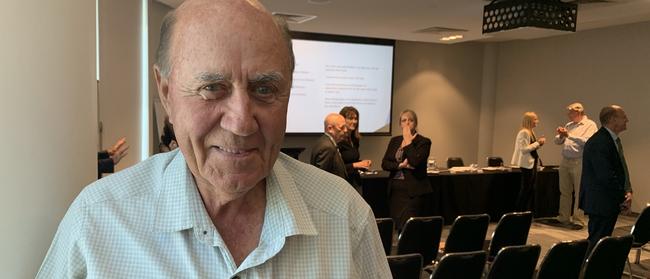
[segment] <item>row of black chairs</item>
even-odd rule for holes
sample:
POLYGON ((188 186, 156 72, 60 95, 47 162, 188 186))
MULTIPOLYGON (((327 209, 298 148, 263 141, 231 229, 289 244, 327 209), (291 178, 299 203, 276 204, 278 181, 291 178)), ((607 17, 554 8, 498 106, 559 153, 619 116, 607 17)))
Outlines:
MULTIPOLYGON (((402 271, 392 274, 396 278, 418 278, 423 265, 433 272, 432 278, 481 278, 468 275, 475 274, 476 271, 468 266, 481 266, 477 270, 483 271, 486 262, 489 269, 486 278, 532 278, 540 251, 539 245, 525 245, 533 215, 529 212, 506 213, 498 223, 488 247, 487 252, 483 251, 489 216, 485 214, 459 216, 454 222, 444 245, 439 245, 443 222, 442 217, 416 217, 409 219, 398 239, 396 255, 388 257, 392 270, 398 266, 418 266, 411 271, 413 276, 417 273, 417 277, 410 277, 408 272, 402 271), (462 272, 462 277, 456 277, 454 272, 462 272), (442 256, 437 260, 439 252, 442 256), (518 274, 514 277, 507 276, 518 274)), ((548 252, 541 263, 537 278, 620 278, 626 261, 630 268, 630 279, 633 275, 630 262, 626 259, 631 247, 637 250, 637 264, 640 250, 650 239, 650 206, 642 211, 629 235, 605 238, 599 242, 585 262, 588 240, 580 240, 556 243, 548 252)), ((390 219, 377 219, 387 256, 391 253, 392 225, 390 219)))
MULTIPOLYGON (((492 167, 499 167, 504 165, 503 159, 500 157, 495 156, 491 156, 486 158, 486 160, 487 166, 492 167)), ((462 158, 460 157, 448 157, 446 163, 448 168, 456 167, 460 167, 465 165, 462 158)))
MULTIPOLYGON (((486 279, 509 278, 527 278, 546 279, 569 278, 621 278, 626 260, 633 240, 632 234, 618 237, 605 237, 598 242, 587 260, 583 262, 589 244, 586 239, 556 243, 545 256, 536 275, 535 272, 541 249, 540 245, 524 245, 503 247, 497 254, 485 276, 486 279)), ((449 253, 442 257, 436 265, 435 270, 431 275, 430 279, 444 279, 453 278, 478 279, 483 278, 487 257, 486 251, 475 251, 472 252, 449 253)), ((387 256, 393 278, 402 279, 421 279, 422 257, 419 253, 403 255, 393 256, 387 256)))
MULTIPOLYGON (((439 254, 476 251, 484 249, 485 238, 490 219, 488 214, 479 214, 475 215, 466 215, 458 216, 454 221, 450 229, 449 235, 444 243, 444 247, 440 247, 440 242, 444 220, 441 216, 418 217, 412 217, 405 224, 403 230, 398 237, 396 254, 400 255, 404 254, 415 253, 421 254, 426 265, 437 259, 439 254)), ((504 214, 497 225, 489 243, 487 260, 491 261, 502 247, 526 244, 530 226, 532 221, 532 212, 514 212, 504 214)), ((376 219, 384 248, 387 255, 391 253, 393 222, 390 218, 376 219)))

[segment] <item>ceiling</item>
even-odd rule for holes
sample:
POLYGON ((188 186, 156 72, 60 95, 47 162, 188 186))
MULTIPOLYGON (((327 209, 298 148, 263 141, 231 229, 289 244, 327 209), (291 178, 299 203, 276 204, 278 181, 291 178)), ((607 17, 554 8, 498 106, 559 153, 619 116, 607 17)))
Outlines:
MULTIPOLYGON (((402 40, 450 44, 471 41, 501 41, 538 38, 571 33, 537 28, 524 28, 483 35, 481 31, 483 6, 490 2, 483 0, 408 0, 404 1, 388 0, 260 0, 270 11, 288 14, 313 15, 315 19, 300 24, 290 23, 290 30, 298 31, 402 40), (468 30, 464 32, 421 33, 416 31, 432 27, 438 27, 468 30), (457 34, 463 35, 462 39, 450 41, 441 41, 440 38, 457 34)), ((637 22, 650 21, 650 0, 579 0, 577 32, 592 29, 637 22)), ((156 0, 171 7, 177 7, 184 0, 156 0)))

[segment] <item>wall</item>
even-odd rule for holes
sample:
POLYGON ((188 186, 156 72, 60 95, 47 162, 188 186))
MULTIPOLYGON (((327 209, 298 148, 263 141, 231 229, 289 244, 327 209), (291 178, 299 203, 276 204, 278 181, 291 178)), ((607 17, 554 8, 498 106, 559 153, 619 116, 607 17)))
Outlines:
POLYGON ((99 0, 99 54, 100 64, 99 99, 99 119, 103 125, 103 131, 100 139, 102 149, 110 148, 120 137, 126 137, 130 147, 128 153, 116 167, 116 171, 132 165, 140 161, 141 145, 141 108, 140 61, 141 1, 125 0, 99 0))
MULTIPOLYGON (((644 112, 650 105, 650 80, 647 73, 650 66, 650 22, 620 26, 543 39, 502 43, 499 47, 495 124, 493 139, 495 153, 503 156, 508 163, 513 150, 515 136, 521 121, 522 114, 526 111, 536 111, 542 121, 536 131, 537 135, 544 135, 549 139, 555 135, 555 128, 567 122, 565 107, 571 102, 580 101, 585 105, 587 113, 598 124, 598 113, 602 107, 611 104, 618 104, 623 106, 630 120, 627 131, 621 134, 635 195, 633 210, 638 212, 650 199, 650 191, 644 182, 650 180, 650 174, 645 169, 645 158, 650 157, 648 142, 650 136, 649 119, 644 112)), ((546 164, 559 164, 561 158, 560 147, 548 142, 540 151, 540 156, 546 164)))
POLYGON ((54 1, 25 0, 4 2, 0 11, 0 32, 2 39, 0 46, 0 97, 0 126, 2 130, 2 152, 3 158, 0 162, 0 219, 2 223, 0 258, 0 270, 3 278, 34 278, 51 242, 58 224, 73 199, 83 186, 96 179, 97 111, 95 68, 95 1, 69 0, 54 1))

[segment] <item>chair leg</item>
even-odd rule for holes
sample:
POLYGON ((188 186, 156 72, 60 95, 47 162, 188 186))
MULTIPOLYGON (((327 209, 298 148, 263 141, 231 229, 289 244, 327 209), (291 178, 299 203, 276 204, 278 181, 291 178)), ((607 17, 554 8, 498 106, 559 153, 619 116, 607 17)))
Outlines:
POLYGON ((640 261, 641 250, 639 247, 636 252, 635 262, 633 263, 638 264, 640 263, 640 261))
POLYGON ((630 261, 629 262, 629 258, 627 258, 626 261, 627 264, 629 269, 629 278, 631 279, 635 278, 634 277, 630 261))

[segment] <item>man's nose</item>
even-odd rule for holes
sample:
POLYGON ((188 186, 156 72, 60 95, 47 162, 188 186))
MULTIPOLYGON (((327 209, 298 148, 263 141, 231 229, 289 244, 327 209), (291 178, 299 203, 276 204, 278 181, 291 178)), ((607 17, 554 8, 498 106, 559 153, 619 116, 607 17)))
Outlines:
POLYGON ((224 129, 229 131, 238 136, 248 136, 253 134, 258 131, 259 127, 254 111, 254 105, 250 97, 244 89, 234 89, 231 95, 226 99, 224 104, 225 106, 223 115, 221 119, 221 127, 224 129))

